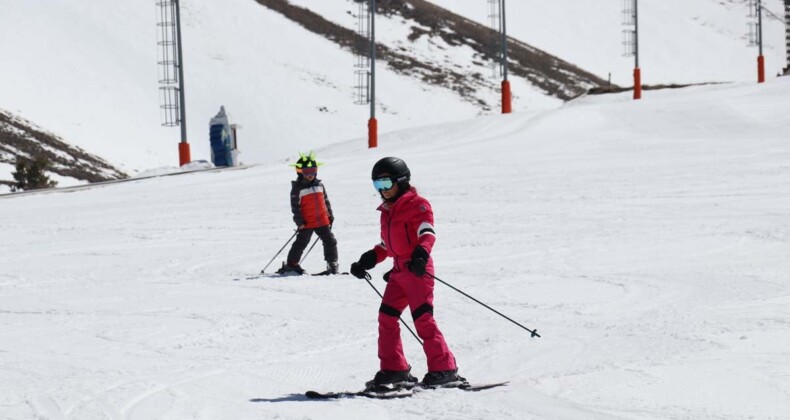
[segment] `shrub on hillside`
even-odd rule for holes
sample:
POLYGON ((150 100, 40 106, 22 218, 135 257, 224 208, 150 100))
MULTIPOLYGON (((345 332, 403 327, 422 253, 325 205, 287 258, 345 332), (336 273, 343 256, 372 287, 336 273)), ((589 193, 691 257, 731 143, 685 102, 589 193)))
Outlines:
POLYGON ((49 164, 48 159, 41 157, 31 160, 17 156, 16 163, 16 170, 12 173, 15 183, 11 188, 13 192, 25 190, 31 190, 56 187, 57 182, 50 179, 45 171, 49 164))

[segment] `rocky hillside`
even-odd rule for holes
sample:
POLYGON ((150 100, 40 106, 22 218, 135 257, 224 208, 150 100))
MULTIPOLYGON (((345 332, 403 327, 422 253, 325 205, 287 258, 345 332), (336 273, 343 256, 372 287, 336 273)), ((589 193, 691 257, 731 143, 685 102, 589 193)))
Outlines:
MULTIPOLYGON (((126 178, 126 174, 115 168, 104 160, 81 149, 70 145, 63 139, 38 127, 31 122, 17 117, 6 111, 0 110, 0 164, 11 167, 15 165, 17 156, 32 159, 44 156, 50 163, 49 172, 62 176, 88 182, 95 182, 126 178)), ((12 182, 10 175, 7 179, 0 179, 0 184, 10 186, 12 182)))
MULTIPOLYGON (((379 16, 392 18, 396 17, 410 25, 408 40, 398 45, 387 45, 377 42, 377 57, 395 71, 418 79, 425 83, 441 86, 456 92, 466 100, 477 104, 487 111, 497 104, 489 104, 477 96, 477 91, 491 88, 492 81, 487 75, 493 58, 491 44, 498 34, 491 29, 423 0, 380 0, 375 3, 379 16), (408 42, 416 42, 424 37, 440 41, 436 44, 451 47, 468 47, 475 51, 476 72, 460 71, 440 56, 419 56, 408 48, 408 42)), ((608 85, 606 81, 572 64, 513 38, 508 38, 509 70, 512 75, 524 78, 547 94, 563 100, 569 100, 590 90, 608 85)), ((310 31, 329 39, 346 49, 363 54, 367 43, 357 35, 356 31, 329 20, 309 9, 292 4, 286 0, 255 0, 260 4, 282 14, 310 31)))
MULTIPOLYGON (((423 84, 441 87, 457 94, 462 100, 474 105, 481 113, 496 112, 499 106, 497 95, 500 78, 492 77, 492 70, 495 59, 492 52, 497 35, 492 29, 462 17, 425 0, 377 0, 377 20, 398 28, 406 28, 407 36, 399 35, 395 38, 377 37, 377 53, 379 64, 423 84)), ((95 182, 128 177, 101 158, 69 145, 69 141, 7 112, 0 111, 0 185, 6 185, 0 192, 7 192, 12 179, 11 174, 17 156, 29 158, 44 157, 50 161, 50 173, 86 182, 95 182)), ((511 79, 528 82, 547 95, 560 100, 569 100, 592 89, 611 88, 606 81, 565 61, 511 37, 509 41, 509 68, 511 79)), ((367 42, 355 32, 353 19, 346 19, 358 5, 351 0, 341 1, 331 7, 323 3, 309 3, 322 10, 311 10, 298 0, 249 0, 280 14, 306 30, 330 40, 343 50, 366 55, 367 42)), ((521 91, 515 91, 516 99, 521 91)))

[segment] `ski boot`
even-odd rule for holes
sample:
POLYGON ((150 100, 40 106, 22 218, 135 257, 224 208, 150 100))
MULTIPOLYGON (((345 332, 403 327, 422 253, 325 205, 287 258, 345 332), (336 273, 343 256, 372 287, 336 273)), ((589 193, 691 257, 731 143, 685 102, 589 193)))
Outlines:
POLYGON ((417 378, 410 374, 410 367, 406 370, 399 371, 385 370, 381 370, 377 372, 373 380, 366 382, 366 391, 379 392, 385 392, 400 389, 412 389, 418 382, 417 378))
POLYGON ((427 373, 422 380, 421 385, 427 388, 448 387, 456 387, 466 383, 465 379, 457 374, 457 368, 452 370, 438 371, 432 371, 427 373))
POLYGON ((278 271, 277 269, 276 273, 284 276, 298 275, 302 275, 306 271, 300 267, 298 263, 287 263, 283 262, 282 266, 278 271))
POLYGON ((324 271, 316 274, 314 275, 320 276, 338 274, 340 274, 338 262, 327 262, 327 269, 324 271))

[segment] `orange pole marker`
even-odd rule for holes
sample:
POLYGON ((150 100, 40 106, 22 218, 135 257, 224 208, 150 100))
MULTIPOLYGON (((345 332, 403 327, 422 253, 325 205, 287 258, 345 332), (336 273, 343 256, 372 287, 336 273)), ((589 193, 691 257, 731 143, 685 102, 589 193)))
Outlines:
POLYGON ((182 166, 190 162, 191 162, 190 148, 189 143, 185 142, 179 142, 179 158, 180 166, 182 166))
POLYGON ((378 129, 377 122, 376 118, 370 118, 368 122, 368 148, 377 148, 377 137, 378 129))
POLYGON ((641 79, 641 71, 639 67, 635 68, 633 73, 634 81, 634 92, 633 99, 636 100, 641 99, 642 88, 641 79))
POLYGON ((758 83, 764 83, 765 81, 765 63, 764 56, 759 54, 758 59, 758 83))
POLYGON ((502 114, 508 114, 512 112, 512 97, 510 84, 508 80, 503 80, 501 85, 502 107, 502 114))

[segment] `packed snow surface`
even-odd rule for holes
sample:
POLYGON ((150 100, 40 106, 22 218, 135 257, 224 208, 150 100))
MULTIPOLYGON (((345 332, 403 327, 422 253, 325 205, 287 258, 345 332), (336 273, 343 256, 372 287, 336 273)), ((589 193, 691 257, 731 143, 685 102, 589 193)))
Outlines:
MULTIPOLYGON (((375 151, 354 140, 318 150, 321 172, 336 215, 335 228, 343 269, 378 242, 378 197, 369 180, 371 165, 382 156, 401 156, 411 167, 414 185, 433 203, 438 241, 433 253, 438 277, 543 335, 538 339, 440 283, 436 285, 436 317, 464 375, 472 382, 511 381, 508 387, 473 393, 442 389, 403 400, 305 400, 306 390, 357 390, 375 374, 378 298, 367 283, 347 275, 323 277, 254 278, 293 233, 288 194, 293 169, 283 163, 135 180, 69 192, 51 191, 0 198, 0 418, 5 419, 518 419, 781 419, 790 413, 790 148, 789 81, 776 79, 764 85, 738 84, 653 92, 637 103, 627 94, 577 100, 553 111, 488 117, 384 135, 375 151)), ((403 333, 405 351, 417 376, 425 374, 425 357, 413 337, 403 333)), ((325 269, 319 244, 302 264, 312 273, 325 269)), ((386 262, 373 269, 374 285, 382 291, 386 262)), ((281 253, 268 272, 284 260, 281 253)))

